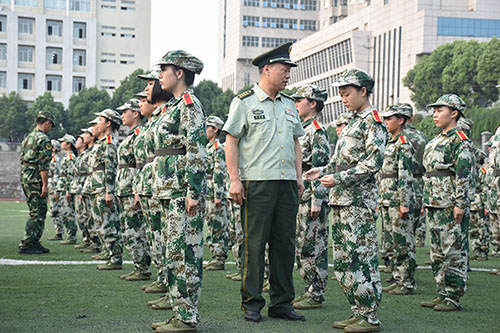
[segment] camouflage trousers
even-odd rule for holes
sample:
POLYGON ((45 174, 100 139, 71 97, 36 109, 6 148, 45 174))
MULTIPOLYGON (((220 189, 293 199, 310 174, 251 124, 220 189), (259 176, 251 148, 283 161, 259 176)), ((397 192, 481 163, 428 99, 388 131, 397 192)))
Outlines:
POLYGON ((425 245, 426 231, 427 226, 426 225, 426 220, 425 215, 422 211, 422 197, 416 197, 416 203, 414 211, 413 209, 414 215, 414 220, 413 230, 416 244, 425 245))
POLYGON ((217 208, 213 200, 214 199, 206 199, 206 206, 205 219, 207 226, 207 230, 208 232, 206 241, 212 255, 213 260, 224 263, 227 258, 229 235, 229 222, 227 201, 225 199, 221 200, 221 205, 217 208))
POLYGON ((84 211, 84 215, 86 218, 85 222, 87 226, 87 228, 89 235, 89 241, 93 247, 99 250, 101 249, 101 244, 99 236, 97 231, 98 227, 94 220, 93 215, 93 211, 92 207, 93 203, 93 196, 85 193, 82 197, 82 204, 84 211))
POLYGON ((338 282, 351 306, 352 312, 373 324, 380 324, 377 314, 378 306, 381 300, 382 288, 378 266, 378 250, 375 212, 367 207, 345 206, 332 206, 332 227, 334 271, 338 282))
POLYGON ((467 228, 469 216, 467 211, 460 224, 455 222, 453 211, 453 207, 445 208, 435 208, 427 207, 427 223, 429 227, 431 240, 431 252, 430 256, 432 268, 437 286, 437 293, 448 300, 459 306, 459 298, 464 295, 466 290, 467 272, 467 259, 468 255, 467 242, 467 228))
POLYGON ((487 219, 484 214, 484 210, 477 211, 470 211, 470 224, 469 233, 471 253, 475 256, 482 257, 488 256, 488 251, 484 249, 484 244, 487 243, 488 235, 487 222, 486 224, 487 219))
POLYGON ((88 224, 89 213, 88 208, 84 203, 82 194, 75 194, 73 195, 76 218, 78 225, 82 233, 82 243, 90 243, 90 238, 88 228, 88 224))
POLYGON ((383 225, 383 230, 385 242, 384 245, 386 253, 391 263, 391 268, 392 276, 396 281, 399 286, 403 286, 414 291, 416 287, 414 276, 416 267, 416 256, 415 239, 413 225, 414 211, 411 209, 406 219, 400 218, 400 213, 399 206, 393 207, 387 207, 381 206, 379 210, 383 225))
POLYGON ((161 216, 162 210, 161 204, 159 200, 150 196, 141 196, 141 207, 145 217, 146 223, 146 235, 151 252, 151 256, 153 263, 157 269, 158 273, 157 282, 166 284, 164 270, 164 264, 165 246, 162 237, 162 229, 163 229, 161 216))
POLYGON ((298 270, 305 283, 305 294, 318 302, 324 302, 324 292, 328 279, 328 246, 329 224, 328 218, 329 208, 326 203, 322 203, 320 215, 316 218, 312 220, 311 213, 311 200, 299 204, 297 217, 296 234, 296 261, 298 270))
POLYGON ((117 201, 115 196, 113 196, 113 201, 111 207, 106 204, 105 197, 105 193, 99 193, 93 195, 92 215, 100 241, 105 250, 110 254, 110 263, 122 264, 122 247, 121 234, 117 201))
POLYGON ((165 270, 168 290, 170 299, 176 318, 181 321, 188 324, 197 325, 200 320, 200 316, 198 308, 199 300, 201 294, 202 276, 203 249, 204 203, 204 198, 200 198, 198 208, 193 216, 188 216, 185 196, 168 200, 161 200, 162 210, 162 221, 165 225, 162 234, 166 249, 165 254, 165 270))
POLYGON ((134 265, 134 270, 146 274, 150 274, 151 253, 146 236, 146 223, 141 208, 137 209, 134 206, 134 195, 118 197, 120 226, 122 238, 122 242, 131 255, 134 265))
POLYGON ((243 233, 241 219, 241 206, 231 200, 230 201, 230 216, 229 233, 231 248, 236 264, 237 271, 241 271, 242 264, 241 259, 241 249, 243 242, 243 233))
POLYGON ((500 224, 499 213, 494 213, 490 212, 490 229, 491 233, 490 242, 492 250, 492 255, 496 255, 500 254, 500 224))
POLYGON ((49 213, 53 223, 54 223, 55 233, 57 235, 63 235, 64 231, 64 223, 60 215, 60 205, 59 201, 57 201, 53 198, 54 193, 49 193, 48 199, 50 206, 49 213))
POLYGON ((76 240, 77 228, 75 217, 75 209, 73 197, 72 197, 68 201, 64 193, 58 192, 59 196, 58 200, 60 204, 60 215, 65 227, 67 234, 68 240, 76 240))
POLYGON ((41 191, 41 183, 35 183, 33 184, 22 184, 22 188, 26 199, 29 211, 29 217, 26 222, 24 236, 22 241, 19 247, 30 246, 39 242, 44 230, 46 214, 47 212, 47 197, 42 198, 40 197, 41 191))

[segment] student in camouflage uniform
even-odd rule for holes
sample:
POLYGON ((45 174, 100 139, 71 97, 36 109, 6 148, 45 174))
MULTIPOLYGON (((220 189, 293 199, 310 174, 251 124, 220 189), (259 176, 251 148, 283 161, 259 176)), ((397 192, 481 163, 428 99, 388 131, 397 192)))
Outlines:
MULTIPOLYGON (((378 251, 376 225, 377 186, 375 175, 382 166, 387 138, 387 129, 376 109, 369 104, 369 95, 373 91, 374 81, 367 73, 359 69, 352 69, 345 72, 334 85, 339 87, 339 92, 344 104, 349 111, 354 111, 351 119, 339 138, 336 150, 333 156, 336 172, 320 179, 321 183, 331 189, 329 202, 332 210, 332 234, 334 246, 334 268, 337 279, 351 306, 354 315, 346 320, 334 322, 334 328, 343 328, 347 332, 371 332, 380 330, 380 322, 377 315, 378 306, 381 299, 382 289, 378 267, 378 251)), ((310 180, 318 178, 321 174, 321 168, 314 168, 305 174, 310 180)))
POLYGON ((207 145, 207 155, 208 159, 207 170, 207 182, 206 209, 205 218, 208 230, 207 241, 209 247, 212 255, 212 260, 207 263, 203 268, 207 270, 224 270, 227 257, 228 244, 229 238, 229 226, 226 184, 226 167, 224 150, 218 138, 223 127, 224 123, 221 119, 215 116, 208 116, 206 122, 207 139, 210 141, 207 145))
MULTIPOLYGON (((317 180, 310 182, 304 181, 305 190, 299 202, 296 231, 296 261, 298 270, 305 283, 305 292, 292 302, 294 309, 309 309, 321 307, 324 300, 324 292, 328 278, 328 242, 329 226, 328 215, 329 211, 328 202, 328 190, 317 180)), ((293 96, 306 135, 299 138, 302 154, 302 171, 305 172, 312 168, 326 166, 330 158, 329 138, 327 132, 319 121, 319 114, 323 108, 328 96, 327 91, 311 84, 298 88, 293 96)))
POLYGON ((378 175, 379 211, 383 225, 381 230, 384 234, 382 245, 389 258, 393 283, 382 291, 397 295, 403 295, 412 294, 416 287, 414 276, 416 266, 415 237, 413 228, 415 203, 414 175, 414 148, 408 139, 403 133, 406 121, 410 119, 412 112, 412 107, 408 104, 397 104, 389 107, 381 114, 388 130, 391 134, 386 147, 383 164, 378 175))
MULTIPOLYGON (((232 200, 228 190, 230 187, 230 182, 229 175, 230 174, 226 173, 226 179, 227 189, 226 189, 229 208, 230 219, 229 230, 229 237, 231 246, 231 250, 236 264, 236 268, 237 272, 227 274, 225 278, 234 281, 241 281, 241 270, 242 266, 241 253, 241 249, 243 242, 243 233, 241 221, 241 206, 232 200)), ((225 151, 225 145, 224 148, 225 151)))
POLYGON ((487 191, 486 176, 487 170, 483 166, 486 155, 481 150, 476 149, 478 155, 477 158, 478 162, 474 167, 478 168, 476 182, 476 188, 473 199, 471 197, 470 220, 470 227, 469 231, 471 254, 470 259, 474 260, 483 261, 488 260, 488 250, 484 251, 484 245, 485 241, 488 237, 487 220, 486 213, 487 191))
POLYGON ((125 246, 131 255, 134 263, 134 270, 130 273, 120 276, 120 278, 129 281, 149 280, 151 275, 149 267, 151 263, 151 254, 146 235, 146 224, 144 216, 140 206, 140 202, 139 195, 134 195, 133 190, 133 185, 134 179, 138 177, 134 152, 134 142, 142 129, 142 116, 140 113, 139 100, 133 97, 123 105, 115 109, 122 113, 121 117, 123 125, 129 127, 129 132, 118 148, 118 171, 116 177, 116 196, 118 197, 120 225, 122 232, 122 240, 125 246))
POLYGON ((52 150, 52 146, 49 138, 47 134, 55 125, 55 118, 49 111, 40 111, 37 116, 35 129, 24 139, 21 145, 21 152, 20 156, 21 166, 21 184, 27 203, 29 210, 29 217, 26 223, 24 236, 18 248, 18 254, 38 254, 47 253, 50 251, 41 245, 40 241, 44 228, 47 209, 48 181, 48 173, 52 150))
POLYGON ((63 245, 69 245, 76 244, 76 239, 77 227, 75 219, 75 211, 74 202, 69 191, 71 180, 74 175, 74 166, 76 158, 76 150, 75 146, 76 140, 74 136, 66 134, 58 140, 61 144, 61 148, 66 154, 61 161, 60 171, 58 181, 56 187, 56 192, 54 199, 60 202, 60 214, 69 237, 59 243, 63 245))
POLYGON ((474 161, 473 150, 473 145, 464 132, 457 128, 457 118, 463 117, 466 106, 462 99, 452 94, 442 95, 435 103, 428 105, 434 108, 433 117, 437 127, 443 130, 426 145, 424 156, 424 166, 426 170, 423 202, 427 212, 427 222, 431 237, 431 256, 432 268, 437 285, 438 296, 429 302, 422 302, 420 306, 433 308, 437 311, 456 311, 462 308, 459 302, 459 298, 464 295, 466 289, 467 271, 467 228, 469 217, 471 187, 473 183, 471 176, 474 161))
POLYGON ((491 149, 489 157, 489 162, 491 170, 491 182, 489 182, 491 203, 490 208, 490 224, 491 236, 490 240, 491 246, 491 256, 496 257, 500 257, 500 218, 498 209, 499 199, 498 195, 500 178, 500 126, 499 124, 495 130, 495 134, 490 138, 491 144, 491 149))
POLYGON ((166 225, 162 232, 166 248, 165 255, 165 268, 171 305, 175 315, 167 321, 154 324, 157 332, 186 331, 195 330, 200 320, 198 305, 201 292, 202 275, 204 199, 206 188, 206 165, 207 165, 205 116, 202 105, 193 94, 191 87, 194 81, 194 76, 202 71, 203 65, 199 59, 182 50, 175 50, 167 53, 157 65, 161 66, 159 77, 162 89, 170 91, 173 95, 172 100, 168 102, 155 130, 155 158, 153 166, 153 195, 160 200, 162 208, 162 222, 166 225))
POLYGON ((55 230, 55 235, 46 239, 52 241, 58 241, 63 240, 64 226, 63 221, 60 216, 60 202, 54 199, 54 196, 56 192, 56 186, 58 181, 60 166, 60 157, 57 155, 61 148, 59 141, 55 140, 51 140, 52 148, 52 158, 49 166, 48 181, 48 200, 50 204, 50 209, 49 213, 52 220, 54 224, 55 230))
POLYGON ((98 122, 93 128, 93 133, 97 140, 93 149, 90 166, 91 170, 91 194, 93 195, 92 210, 93 219, 96 224, 99 237, 105 252, 99 259, 104 259, 109 256, 107 263, 96 267, 100 270, 122 270, 122 246, 118 207, 116 196, 116 176, 118 160, 117 151, 118 141, 115 134, 121 123, 120 115, 115 111, 110 109, 106 109, 95 114, 99 117, 98 122))

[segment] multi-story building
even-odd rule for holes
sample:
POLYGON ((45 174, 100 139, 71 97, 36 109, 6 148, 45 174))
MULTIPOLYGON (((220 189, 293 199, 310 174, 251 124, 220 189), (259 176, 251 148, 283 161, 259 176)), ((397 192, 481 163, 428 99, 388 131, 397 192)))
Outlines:
POLYGON ((140 7, 132 0, 0 0, 0 94, 16 91, 29 103, 48 90, 55 99, 67 106, 70 96, 85 87, 97 86, 112 93, 122 79, 138 67, 149 68, 150 32, 150 0, 140 0, 140 7))
POLYGON ((320 0, 219 0, 218 53, 218 85, 224 90, 229 89, 236 92, 245 86, 258 81, 258 70, 251 64, 251 60, 258 55, 287 41, 295 42, 319 30, 318 19, 320 0))
POLYGON ((402 81, 406 74, 418 61, 424 55, 429 54, 440 45, 457 40, 475 39, 481 41, 487 41, 493 37, 500 37, 500 2, 496 0, 363 0, 326 0, 321 2, 320 22, 321 30, 297 42, 292 49, 292 59, 300 65, 291 72, 291 85, 297 87, 307 83, 312 83, 329 90, 329 98, 322 113, 322 121, 326 124, 332 123, 339 114, 346 111, 338 94, 338 89, 330 86, 342 72, 349 68, 358 67, 370 73, 375 78, 375 87, 371 102, 381 110, 395 102, 411 102, 409 89, 403 86, 402 81))

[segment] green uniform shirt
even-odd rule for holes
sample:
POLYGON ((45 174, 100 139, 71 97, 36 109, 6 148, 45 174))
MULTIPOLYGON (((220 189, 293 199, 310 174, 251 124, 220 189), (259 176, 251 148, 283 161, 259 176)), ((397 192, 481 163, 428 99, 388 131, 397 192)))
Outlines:
POLYGON ((71 181, 70 186, 69 192, 72 194, 82 194, 83 187, 86 179, 89 173, 88 163, 89 155, 89 150, 87 149, 82 152, 76 159, 74 171, 74 175, 71 181))
POLYGON ((129 130, 126 138, 121 142, 118 148, 118 165, 119 167, 116 178, 116 196, 128 196, 133 195, 133 183, 137 176, 136 161, 134 153, 134 141, 139 134, 143 125, 139 125, 129 130))
POLYGON ((84 176, 82 179, 83 186, 82 187, 82 194, 86 194, 87 195, 92 193, 92 182, 91 171, 92 173, 91 165, 94 158, 94 155, 97 148, 96 144, 94 144, 85 151, 86 155, 87 169, 89 173, 89 174, 84 176))
POLYGON ((227 199, 226 182, 226 170, 225 155, 224 150, 218 139, 213 140, 215 141, 207 143, 207 155, 208 159, 207 168, 207 193, 206 198, 213 200, 214 198, 221 199, 227 199))
POLYGON ((278 92, 274 101, 256 84, 250 91, 234 98, 231 104, 228 119, 224 126, 223 130, 233 136, 240 139, 238 148, 239 156, 239 175, 241 180, 296 180, 296 173, 295 162, 296 158, 294 148, 295 144, 294 139, 303 136, 304 132, 293 99, 278 92))
POLYGON ((118 141, 114 135, 106 135, 95 143, 92 158, 90 161, 91 175, 91 194, 108 193, 115 194, 116 183, 117 163, 118 159, 117 152, 118 141))
POLYGON ((50 162, 52 155, 52 146, 49 137, 42 131, 35 128, 23 141, 21 147, 20 161, 21 161, 21 184, 41 183, 42 181, 40 171, 48 171, 50 162))
POLYGON ((71 181, 75 174, 75 162, 76 158, 73 153, 66 153, 66 155, 62 158, 60 166, 60 171, 58 181, 56 187, 56 191, 64 194, 69 193, 70 185, 71 181))

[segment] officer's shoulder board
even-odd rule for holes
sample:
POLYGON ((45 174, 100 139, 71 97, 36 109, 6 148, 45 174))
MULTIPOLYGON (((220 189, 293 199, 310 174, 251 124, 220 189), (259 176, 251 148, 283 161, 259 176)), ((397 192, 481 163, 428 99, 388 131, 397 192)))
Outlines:
POLYGON ((107 135, 106 140, 107 144, 111 144, 112 142, 112 136, 111 135, 107 135))
POLYGON ((372 113, 373 119, 377 122, 382 123, 382 120, 378 111, 377 110, 373 110, 372 113))
POLYGON ((399 138, 400 143, 403 144, 407 144, 408 142, 407 138, 403 135, 402 134, 399 138))
POLYGON ((484 173, 485 175, 487 172, 487 171, 483 166, 481 169, 480 167, 480 171, 484 173))
POLYGON ((319 131, 317 130, 321 130, 323 129, 319 122, 317 120, 313 120, 312 123, 312 124, 315 129, 315 130, 319 131))
POLYGON ((250 89, 236 96, 238 97, 238 98, 242 100, 252 95, 253 93, 254 95, 254 90, 252 89, 250 89))
POLYGON ((219 147, 219 143, 216 141, 214 144, 214 148, 216 151, 219 147))
POLYGON ((287 98, 293 100, 291 101, 295 102, 295 99, 289 95, 288 95, 284 93, 280 93, 281 95, 287 98))
POLYGON ((183 99, 186 106, 190 106, 194 104, 191 94, 189 92, 185 92, 183 95, 183 99))
POLYGON ((140 128, 136 128, 134 131, 135 135, 138 135, 140 132, 140 128))
POLYGON ((467 140, 468 138, 466 134, 462 131, 461 130, 457 130, 456 133, 461 140, 462 141, 467 140))

